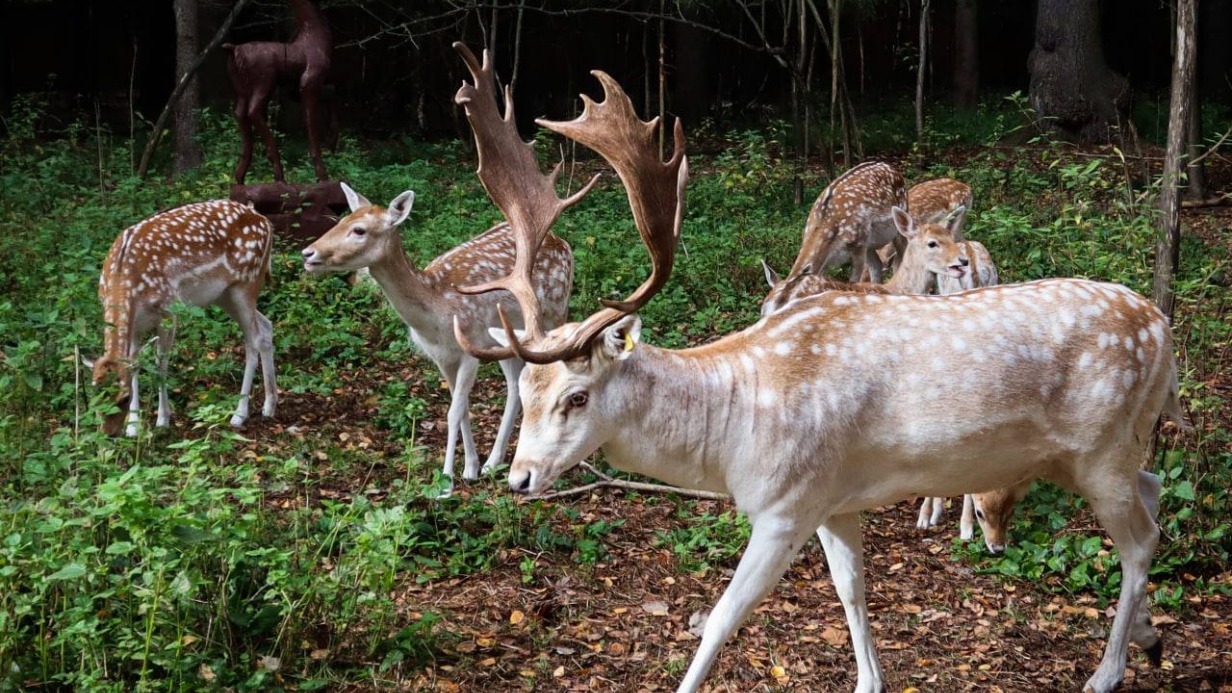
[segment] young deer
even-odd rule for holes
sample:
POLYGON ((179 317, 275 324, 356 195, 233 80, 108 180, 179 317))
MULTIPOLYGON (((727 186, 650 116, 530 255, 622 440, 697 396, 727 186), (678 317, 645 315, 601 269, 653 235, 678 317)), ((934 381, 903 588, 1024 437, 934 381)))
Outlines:
MULTIPOLYGON (((412 340, 441 370, 451 391, 443 475, 452 480, 458 435, 460 431, 465 455, 464 479, 474 479, 502 462, 519 411, 518 378, 524 364, 515 356, 490 353, 497 344, 487 334, 487 326, 498 325, 501 312, 521 326, 522 318, 515 295, 505 292, 473 294, 459 287, 490 284, 518 268, 518 238, 512 225, 504 223, 436 258, 421 271, 416 268, 404 250, 398 228, 410 214, 415 195, 411 190, 398 195, 387 208, 376 206, 343 183, 351 213, 303 251, 305 269, 310 272, 344 272, 367 268, 407 327, 412 340), (508 395, 497 438, 481 471, 470 425, 469 400, 480 360, 498 360, 506 381, 508 395), (450 327, 456 316, 468 326, 468 342, 490 348, 477 359, 461 348, 450 327)), ((486 158, 490 149, 501 146, 503 156, 516 160, 519 170, 511 172, 520 185, 535 186, 554 201, 557 214, 586 196, 595 181, 565 200, 556 197, 554 185, 559 167, 548 176, 541 175, 531 146, 520 139, 514 125, 512 103, 507 94, 505 118, 497 114, 490 65, 486 60, 482 67, 475 65, 477 87, 466 103, 468 116, 488 121, 492 140, 479 142, 480 174, 489 189, 501 183, 490 180, 486 158)), ((568 243, 548 233, 534 264, 533 292, 542 307, 541 324, 550 329, 564 322, 572 286, 572 255, 568 243)))
POLYGON ((891 215, 892 206, 907 207, 904 180, 896 168, 886 162, 865 162, 850 169, 833 180, 821 194, 810 211, 803 236, 802 246, 788 275, 789 280, 808 271, 821 276, 830 265, 840 265, 850 260, 852 264, 851 281, 860 280, 867 266, 872 281, 880 283, 883 266, 876 250, 889 243, 900 244, 891 215))
POLYGON ((966 211, 972 207, 973 197, 970 187, 962 182, 949 178, 939 178, 916 184, 907 191, 908 208, 917 223, 942 223, 952 228, 955 241, 962 242, 966 211))
MULTIPOLYGON (((965 222, 966 211, 970 209, 973 197, 968 185, 947 177, 923 182, 911 187, 907 192, 907 208, 917 224, 937 223, 949 226, 953 229, 954 241, 963 241, 963 230, 965 222)), ((883 266, 889 266, 894 260, 899 249, 896 245, 886 245, 876 251, 883 266)), ((862 274, 862 281, 869 281, 869 274, 867 270, 862 274)))
POLYGON ((249 416, 249 399, 259 358, 262 369, 265 395, 263 415, 274 417, 277 403, 271 322, 256 309, 257 298, 270 266, 273 230, 269 221, 248 206, 225 200, 189 204, 160 213, 124 230, 113 243, 103 265, 98 292, 104 311, 104 353, 92 365, 95 386, 114 378, 120 390, 116 403, 120 411, 103 417, 102 431, 117 436, 122 427, 130 438, 137 435, 140 416, 137 375, 132 363, 139 353, 141 336, 157 326, 159 393, 157 427, 168 426, 171 413, 165 375, 175 332, 174 318, 168 326, 169 307, 177 301, 196 306, 218 305, 239 324, 244 334, 246 361, 239 402, 230 424, 243 425, 249 416))
POLYGON ((643 124, 614 80, 596 71, 607 96, 602 104, 587 100, 578 120, 538 123, 594 149, 615 167, 627 189, 636 225, 651 256, 651 276, 627 301, 613 302, 583 322, 522 339, 506 321, 503 338, 530 363, 521 376, 525 416, 509 477, 512 491, 542 494, 565 472, 601 447, 612 466, 692 488, 729 493, 751 522, 751 540, 729 584, 706 623, 700 647, 677 691, 697 692, 721 647, 776 582, 814 531, 819 535, 850 628, 857 664, 856 693, 886 690, 864 598, 860 510, 918 495, 945 495, 1045 478, 1082 494, 1118 546, 1123 573, 1120 598, 1103 659, 1085 687, 1094 693, 1107 693, 1120 684, 1131 640, 1158 660, 1163 648, 1145 603, 1148 572, 1160 531, 1155 524, 1161 480, 1137 468, 1161 410, 1178 416, 1176 373, 1168 321, 1150 302, 1121 286, 1074 279, 1049 280, 937 297, 832 291, 804 299, 738 333, 695 348, 674 351, 641 344, 637 311, 667 282, 678 242, 686 177, 683 130, 677 121, 674 155, 666 164, 657 157, 656 120, 643 124))
POLYGON ((934 276, 962 277, 969 272, 969 261, 962 247, 953 240, 952 227, 934 223, 917 224, 915 218, 896 205, 892 210, 892 220, 905 243, 901 263, 892 276, 885 284, 847 284, 831 281, 808 272, 785 282, 763 261, 763 270, 771 290, 763 301, 761 312, 763 317, 779 311, 800 298, 831 290, 856 290, 864 292, 920 295, 928 292, 934 276))

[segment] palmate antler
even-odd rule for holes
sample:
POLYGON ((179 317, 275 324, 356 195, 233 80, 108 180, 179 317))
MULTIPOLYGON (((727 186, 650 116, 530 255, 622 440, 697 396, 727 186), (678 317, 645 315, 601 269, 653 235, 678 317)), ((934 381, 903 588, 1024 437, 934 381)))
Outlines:
MULTIPOLYGON (((539 308, 530 276, 538 249, 563 211, 586 196, 597 181, 597 175, 575 194, 563 199, 556 195, 555 182, 561 168, 560 163, 546 176, 541 173, 531 144, 522 140, 517 132, 512 97, 506 87, 504 94, 505 113, 503 117, 498 113, 490 57, 485 49, 482 65, 464 44, 455 41, 454 45, 472 74, 473 84, 463 83, 455 97, 455 102, 463 106, 475 136, 479 159, 478 175, 490 197, 501 210, 514 233, 516 256, 514 267, 507 277, 480 285, 458 288, 462 293, 475 294, 503 289, 512 293, 520 306, 527 334, 534 340, 542 337, 539 308)), ((514 350, 502 348, 482 349, 471 344, 455 320, 455 335, 461 347, 479 359, 501 360, 514 356, 514 350)), ((503 324, 509 324, 502 307, 499 311, 503 324)))
MULTIPOLYGON (((600 71, 591 71, 604 87, 605 101, 597 103, 583 94, 583 114, 573 121, 560 122, 538 119, 536 123, 587 146, 601 155, 613 166, 625 187, 637 228, 650 255, 652 265, 650 276, 628 297, 621 301, 603 300, 604 309, 592 315, 576 328, 564 342, 542 351, 534 349, 542 335, 531 334, 525 342, 518 340, 506 316, 501 312, 501 319, 514 353, 527 362, 544 363, 575 358, 587 354, 591 342, 605 329, 646 304, 666 284, 671 272, 683 217, 683 203, 688 171, 683 127, 677 119, 674 129, 674 153, 666 164, 658 158, 655 134, 660 120, 643 121, 638 118, 628 97, 614 79, 600 71)), ((534 258, 522 256, 524 245, 532 254, 538 245, 518 243, 518 266, 526 269, 524 293, 533 300, 528 277, 534 258)), ((489 284, 467 289, 476 292, 508 287, 489 284)), ((526 313, 535 306, 519 299, 527 324, 532 324, 526 313)), ((479 141, 477 118, 471 117, 479 141)), ((522 280, 511 276, 507 281, 511 284, 522 280)), ((460 329, 455 323, 455 329, 461 343, 460 329)), ((470 53, 461 47, 464 59, 470 53)), ((491 195, 492 186, 485 181, 491 195)), ((512 225, 514 220, 505 212, 512 225)), ((562 208, 550 220, 555 220, 562 208)))

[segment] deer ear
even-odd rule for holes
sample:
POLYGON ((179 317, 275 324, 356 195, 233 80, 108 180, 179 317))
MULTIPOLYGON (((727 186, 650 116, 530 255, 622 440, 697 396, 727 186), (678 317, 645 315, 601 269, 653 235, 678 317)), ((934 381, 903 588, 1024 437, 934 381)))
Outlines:
POLYGON ((959 205, 952 210, 947 216, 945 220, 946 228, 950 231, 951 235, 955 235, 959 229, 965 217, 966 209, 965 205, 959 205))
POLYGON ((641 321, 639 316, 633 314, 625 317, 604 331, 599 348, 608 359, 615 360, 624 360, 632 353, 635 347, 640 341, 641 321))
POLYGON ((354 212, 364 207, 372 206, 368 199, 361 195, 344 182, 340 186, 346 198, 350 211, 354 212))
POLYGON ((81 364, 86 368, 93 370, 95 366, 95 360, 88 358, 83 353, 80 357, 81 364))
MULTIPOLYGON (((511 346, 506 332, 503 328, 493 327, 489 327, 488 332, 491 337, 499 346, 507 348, 511 346)), ((526 331, 514 329, 514 333, 516 338, 520 341, 524 341, 526 336, 526 331)))
POLYGON ((412 190, 407 190, 392 200, 386 212, 386 221, 390 227, 395 227, 402 223, 409 215, 413 206, 415 198, 415 194, 412 190))
POLYGON ((895 205, 892 209, 892 218, 899 233, 904 236, 909 238, 916 235, 916 229, 913 221, 907 211, 895 205))
POLYGON ((766 280, 770 288, 774 288, 779 282, 779 274, 773 270, 763 258, 761 262, 766 280))

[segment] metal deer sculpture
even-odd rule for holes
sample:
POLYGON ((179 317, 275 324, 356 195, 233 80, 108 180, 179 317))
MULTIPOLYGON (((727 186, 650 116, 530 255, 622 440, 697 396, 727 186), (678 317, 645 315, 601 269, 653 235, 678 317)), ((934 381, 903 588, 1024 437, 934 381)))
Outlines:
POLYGON ((265 117, 266 104, 275 85, 281 79, 296 79, 301 96, 310 154, 318 181, 327 180, 321 157, 318 123, 318 105, 330 71, 333 47, 332 34, 323 14, 310 0, 289 0, 298 30, 291 42, 253 42, 230 46, 228 68, 236 96, 236 116, 242 139, 242 152, 234 173, 236 184, 243 184, 251 162, 254 130, 263 138, 276 182, 284 182, 284 175, 277 147, 265 117))

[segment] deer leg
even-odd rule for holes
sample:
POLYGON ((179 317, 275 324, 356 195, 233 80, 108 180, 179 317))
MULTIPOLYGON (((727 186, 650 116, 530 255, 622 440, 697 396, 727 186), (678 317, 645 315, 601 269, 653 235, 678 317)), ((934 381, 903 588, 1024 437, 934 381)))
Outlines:
POLYGON ((164 427, 169 425, 171 414, 166 381, 170 354, 175 339, 176 327, 176 321, 174 314, 169 321, 160 321, 158 328, 158 341, 157 352, 159 387, 158 412, 155 426, 164 427))
POLYGON ((248 109, 247 100, 242 97, 237 100, 235 112, 237 123, 241 138, 241 153, 234 172, 234 179, 237 184, 243 185, 251 162, 253 141, 252 140, 252 122, 248 115, 248 109))
POLYGON ((926 529, 931 526, 930 522, 933 512, 933 503, 935 499, 931 497, 926 497, 922 499, 917 520, 917 529, 926 529))
POLYGON ((240 397, 235 411, 230 420, 230 426, 239 427, 245 423, 249 415, 249 402, 256 369, 259 361, 259 332, 255 303, 247 293, 228 289, 217 303, 239 324, 244 336, 245 348, 245 366, 242 379, 240 397))
POLYGON ((883 282, 883 266, 879 255, 874 247, 867 245, 864 249, 863 254, 870 277, 870 281, 877 283, 883 282))
POLYGON ((755 518, 749 543, 727 588, 712 610, 706 622, 701 643, 676 693, 695 693, 699 688, 722 646, 763 598, 773 588, 811 532, 811 528, 787 517, 777 516, 764 516, 755 518))
POLYGON ((328 180, 322 160, 318 129, 319 81, 323 78, 323 74, 306 71, 301 79, 300 86, 301 98, 303 105, 304 120, 308 138, 310 158, 313 164, 317 181, 322 182, 328 180))
POLYGON ((256 343, 260 358, 263 381, 264 397, 262 413, 264 417, 271 418, 275 417, 278 401, 278 392, 276 382, 276 371, 274 361, 273 331, 271 321, 261 313, 254 309, 257 334, 256 343))
POLYGON ((139 368, 134 358, 130 386, 131 394, 125 432, 126 437, 133 438, 137 437, 139 432, 140 410, 138 386, 138 372, 139 368))
POLYGON ((469 397, 475 381, 479 364, 478 360, 468 355, 462 357, 457 370, 456 385, 452 392, 452 397, 448 415, 448 420, 451 431, 455 430, 461 433, 465 457, 463 476, 464 480, 474 480, 479 478, 480 464, 470 425, 469 414, 469 397))
POLYGON ((507 395, 504 411, 499 429, 488 459, 481 470, 481 474, 489 472, 504 462, 505 454, 514 424, 520 411, 519 377, 524 365, 520 359, 508 359, 498 362, 506 379, 507 395))
POLYGON ((816 531, 822 543, 832 580, 845 611, 857 665, 857 681, 855 693, 885 693, 884 676, 878 660, 875 644, 870 628, 864 586, 862 538, 858 512, 828 518, 816 531))
POLYGON ((967 541, 973 539, 974 535, 974 498, 972 494, 964 494, 963 501, 963 508, 960 523, 960 539, 967 541))
POLYGON ((1106 474, 1102 480, 1090 482, 1092 493, 1082 494, 1089 500, 1096 515, 1118 548, 1123 575, 1117 613, 1114 619, 1101 663, 1083 689, 1092 693, 1109 693, 1119 686, 1123 678, 1129 642, 1137 643, 1156 661, 1162 653, 1161 639, 1150 623, 1149 609, 1145 601, 1149 567, 1159 536, 1159 530, 1147 506, 1158 504, 1158 498, 1144 498, 1141 494, 1142 481, 1138 476, 1127 476, 1121 480, 1132 488, 1111 492, 1108 488, 1114 481, 1106 474))
POLYGON ((269 88, 263 86, 261 90, 254 92, 248 103, 248 117, 253 127, 262 138, 266 148, 266 155, 272 166, 274 180, 278 182, 286 182, 276 144, 265 115, 265 109, 269 94, 269 88))

